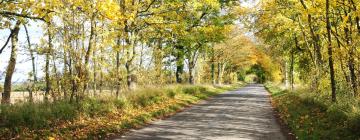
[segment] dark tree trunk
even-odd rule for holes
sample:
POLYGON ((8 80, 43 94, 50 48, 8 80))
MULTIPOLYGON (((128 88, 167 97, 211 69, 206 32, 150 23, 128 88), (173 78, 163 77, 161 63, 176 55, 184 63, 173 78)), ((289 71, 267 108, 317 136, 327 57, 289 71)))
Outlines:
POLYGON ((81 93, 81 98, 83 98, 84 94, 88 87, 89 77, 89 61, 91 56, 91 52, 93 51, 94 38, 95 30, 95 24, 96 24, 95 20, 96 16, 95 13, 92 13, 91 20, 90 31, 90 35, 89 39, 88 46, 85 56, 85 66, 83 74, 83 78, 81 82, 83 83, 83 89, 81 93))
POLYGON ((191 60, 189 62, 189 67, 188 65, 189 69, 189 84, 195 84, 193 72, 195 63, 193 62, 195 61, 191 60))
POLYGON ((176 58, 176 82, 178 83, 182 83, 183 80, 182 79, 183 70, 184 66, 184 49, 183 51, 184 47, 182 46, 176 46, 177 51, 176 58))
MULTIPOLYGON (((116 97, 118 97, 120 93, 120 86, 121 82, 120 73, 120 51, 119 47, 116 51, 116 75, 115 73, 116 77, 116 97)), ((117 46, 120 47, 121 43, 120 36, 117 41, 117 46)))
MULTIPOLYGON (((97 60, 94 56, 95 56, 97 52, 96 47, 94 47, 93 51, 93 88, 92 86, 93 90, 93 96, 95 97, 97 93, 97 60)), ((97 35, 95 32, 94 37, 94 46, 96 46, 97 39, 97 35)), ((96 23, 94 26, 95 30, 96 28, 96 23)))
POLYGON ((4 90, 2 94, 2 98, 1 103, 4 104, 9 104, 10 102, 11 91, 12 77, 15 69, 17 53, 18 41, 18 35, 20 28, 20 21, 17 21, 14 28, 11 31, 12 36, 11 37, 11 44, 12 42, 11 49, 11 54, 9 60, 9 61, 6 72, 4 84, 4 90))
POLYGON ((48 23, 48 48, 46 48, 45 57, 46 57, 45 60, 45 80, 46 84, 45 91, 44 100, 47 101, 48 101, 48 97, 50 93, 52 87, 50 79, 50 54, 52 50, 52 36, 50 26, 51 28, 51 23, 48 23))
POLYGON ((328 54, 330 74, 331 85, 332 99, 333 102, 336 102, 336 85, 334 69, 333 63, 332 48, 331 31, 331 26, 329 16, 329 10, 330 6, 329 1, 331 0, 326 0, 326 26, 327 30, 328 46, 328 54))
POLYGON ((215 85, 216 82, 215 77, 215 64, 213 60, 211 63, 211 80, 213 85, 215 85))
POLYGON ((33 102, 33 92, 35 89, 36 84, 37 80, 36 68, 35 63, 34 51, 31 46, 30 38, 27 27, 25 24, 24 27, 26 35, 28 45, 28 49, 30 54, 32 65, 33 82, 32 80, 31 85, 28 90, 29 92, 29 96, 28 98, 29 102, 33 102))
POLYGON ((354 52, 354 48, 351 44, 349 29, 346 26, 344 29, 346 40, 347 46, 349 46, 350 47, 348 53, 349 57, 348 55, 348 66, 350 74, 351 88, 352 86, 354 96, 356 93, 357 95, 357 78, 355 72, 354 52))

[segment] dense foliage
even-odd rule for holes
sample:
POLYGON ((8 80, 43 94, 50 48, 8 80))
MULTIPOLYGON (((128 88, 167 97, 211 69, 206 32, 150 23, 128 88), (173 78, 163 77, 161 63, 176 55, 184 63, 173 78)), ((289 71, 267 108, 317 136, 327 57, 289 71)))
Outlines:
POLYGON ((160 85, 176 83, 209 83, 216 80, 218 84, 236 82, 238 69, 234 68, 238 64, 235 59, 248 57, 237 53, 242 44, 256 46, 243 35, 243 31, 236 28, 235 22, 243 15, 245 10, 240 1, 194 0, 177 1, 153 0, 138 1, 133 0, 46 0, 22 1, 0 0, 0 31, 10 30, 10 34, 0 49, 0 58, 9 61, 2 66, 5 70, 0 70, 0 80, 4 81, 2 99, 3 105, 12 102, 11 97, 13 74, 16 73, 17 57, 25 55, 33 66, 27 69, 28 80, 22 84, 21 89, 29 92, 28 101, 33 102, 33 94, 44 91, 43 99, 47 101, 52 100, 67 100, 78 102, 88 96, 102 94, 105 90, 119 97, 121 91, 132 90, 138 86, 143 87, 151 85, 160 85), (220 51, 217 46, 224 41, 237 36, 241 36, 236 42, 237 47, 227 46, 236 52, 225 52, 226 59, 232 59, 232 62, 218 58, 220 51), (43 35, 38 44, 29 36, 30 26, 41 26, 43 35), (11 58, 5 58, 4 52, 8 53, 11 58))
MULTIPOLYGON (((301 139, 359 138, 356 133, 359 129, 359 95, 360 53, 358 47, 360 30, 359 1, 355 0, 334 1, 330 0, 272 0, 250 1, 225 0, 72 0, 0 0, 0 33, 7 36, 0 46, 0 59, 8 61, 4 64, 0 64, 1 97, 0 124, 6 126, 1 131, 5 137, 28 136, 33 130, 39 133, 44 131, 58 136, 62 134, 69 136, 72 129, 59 132, 52 130, 43 130, 56 123, 57 127, 72 126, 74 122, 78 122, 74 127, 81 126, 82 122, 77 120, 90 120, 85 123, 87 126, 103 114, 121 114, 127 111, 135 111, 145 112, 158 107, 165 109, 173 105, 184 106, 189 99, 206 97, 205 88, 195 87, 179 89, 160 90, 141 92, 137 89, 151 89, 155 86, 164 86, 176 84, 209 84, 218 85, 235 83, 239 80, 262 83, 269 81, 285 84, 286 91, 272 91, 275 105, 284 119, 301 139), (32 63, 26 72, 25 80, 14 84, 13 76, 17 69, 19 56, 26 57, 25 63, 32 63), (41 36, 35 42, 30 35, 32 25, 41 27, 41 36), (28 93, 19 103, 15 103, 19 91, 28 93), (179 94, 185 100, 173 99, 179 94), (162 105, 160 101, 168 101, 162 105)), ((81 139, 101 128, 96 126, 90 131, 80 129, 81 139)), ((114 122, 108 121, 103 124, 102 128, 114 122)), ((134 121, 139 116, 129 116, 134 121)), ((110 127, 115 131, 121 130, 110 127)))
POLYGON ((354 0, 336 1, 327 0, 309 1, 302 0, 298 1, 264 0, 259 3, 261 10, 257 10, 254 14, 256 18, 254 28, 258 37, 264 41, 268 46, 267 48, 272 55, 283 67, 284 82, 307 85, 320 93, 325 94, 331 92, 332 100, 336 101, 336 94, 343 94, 352 97, 358 97, 358 86, 359 64, 358 57, 359 51, 357 48, 360 28, 359 17, 357 9, 359 2, 354 0))
POLYGON ((256 33, 259 40, 263 42, 268 53, 276 63, 280 64, 281 68, 284 86, 281 90, 268 86, 269 90, 273 92, 273 97, 274 105, 279 111, 283 119, 290 127, 300 139, 359 139, 359 107, 359 54, 358 43, 360 30, 359 13, 358 8, 360 3, 356 0, 345 0, 341 1, 325 0, 317 0, 313 1, 301 0, 264 0, 259 3, 259 7, 252 12, 250 22, 255 22, 252 27, 256 33))

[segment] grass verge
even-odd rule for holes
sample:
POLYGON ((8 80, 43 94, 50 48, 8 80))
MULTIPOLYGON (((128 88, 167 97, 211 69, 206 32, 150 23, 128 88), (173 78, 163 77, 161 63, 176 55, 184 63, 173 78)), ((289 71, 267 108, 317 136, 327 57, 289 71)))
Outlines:
POLYGON ((279 114, 281 119, 287 124, 299 140, 316 139, 332 139, 351 140, 360 139, 360 101, 355 99, 354 100, 340 96, 337 103, 331 103, 329 99, 305 89, 301 89, 291 92, 287 90, 281 90, 278 86, 268 83, 265 86, 267 90, 271 93, 273 105, 279 114))
POLYGON ((140 89, 135 91, 124 93, 119 99, 114 99, 109 97, 95 98, 88 98, 80 103, 70 103, 66 101, 58 101, 54 103, 21 103, 8 106, 0 106, 0 139, 8 139, 12 138, 19 139, 102 139, 116 134, 120 134, 131 128, 135 128, 143 125, 155 119, 163 117, 176 112, 187 106, 214 95, 225 91, 235 89, 243 84, 237 85, 216 87, 204 85, 198 85, 194 86, 188 85, 174 85, 163 88, 140 89))

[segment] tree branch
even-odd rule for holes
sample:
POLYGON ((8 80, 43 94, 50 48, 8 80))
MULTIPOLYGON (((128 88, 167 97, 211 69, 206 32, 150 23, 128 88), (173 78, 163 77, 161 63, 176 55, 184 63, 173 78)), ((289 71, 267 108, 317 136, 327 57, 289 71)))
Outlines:
POLYGON ((146 9, 143 10, 136 13, 143 13, 148 11, 155 2, 157 0, 152 0, 148 6, 147 5, 146 9))
POLYGON ((42 17, 37 17, 29 15, 16 13, 11 12, 7 11, 2 11, 1 10, 0 15, 7 16, 14 16, 26 18, 31 19, 44 21, 46 20, 42 17))
POLYGON ((8 44, 10 40, 10 39, 13 35, 13 30, 11 30, 11 32, 5 43, 1 49, 0 50, 0 55, 2 53, 5 48, 8 44))

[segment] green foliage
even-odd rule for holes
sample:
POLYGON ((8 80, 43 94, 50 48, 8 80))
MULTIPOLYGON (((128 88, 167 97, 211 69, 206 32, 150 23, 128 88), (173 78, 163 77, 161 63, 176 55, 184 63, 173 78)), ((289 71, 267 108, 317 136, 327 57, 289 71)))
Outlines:
POLYGON ((55 103, 54 103, 51 108, 50 108, 46 110, 51 110, 50 114, 51 113, 54 119, 61 120, 70 120, 74 119, 77 115, 78 112, 76 107, 78 106, 69 103, 65 101, 59 101, 55 103))
POLYGON ((141 90, 134 93, 128 93, 126 96, 130 102, 134 105, 139 107, 143 107, 160 102, 164 97, 164 91, 163 91, 159 89, 149 89, 145 90, 141 90))
POLYGON ((79 111, 85 115, 87 115, 91 117, 93 117, 107 114, 115 110, 116 108, 115 104, 114 106, 114 101, 101 99, 87 99, 79 103, 79 111))
POLYGON ((26 90, 27 88, 26 84, 16 84, 12 86, 12 91, 20 92, 21 91, 28 91, 26 90))
POLYGON ((128 107, 128 101, 124 98, 119 98, 121 99, 116 99, 112 101, 114 104, 114 106, 118 109, 124 109, 127 105, 128 107))
POLYGON ((33 128, 49 127, 51 123, 55 123, 59 120, 71 120, 75 118, 78 114, 77 113, 76 105, 71 104, 67 102, 57 102, 50 105, 46 103, 24 103, 12 105, 1 105, 1 119, 5 123, 7 127, 13 128, 19 126, 25 126, 33 128))
POLYGON ((173 98, 175 97, 176 93, 176 92, 172 90, 168 90, 167 93, 168 97, 173 98))
POLYGON ((281 118, 287 123, 292 130, 299 139, 340 139, 344 140, 347 139, 351 140, 360 138, 359 130, 360 122, 360 115, 358 111, 360 109, 360 105, 358 101, 351 102, 347 99, 338 99, 346 102, 339 102, 335 104, 330 103, 330 101, 318 96, 314 93, 307 90, 299 90, 292 92, 287 91, 283 90, 278 87, 268 83, 265 87, 271 92, 273 99, 273 103, 280 114, 281 118))
POLYGON ((185 94, 197 94, 205 91, 206 89, 206 88, 198 86, 187 86, 189 87, 185 87, 182 89, 185 94))
POLYGON ((265 78, 268 77, 270 77, 270 74, 266 72, 262 66, 258 64, 254 64, 256 65, 253 65, 249 71, 247 71, 247 74, 251 74, 252 73, 256 75, 256 81, 253 82, 264 83, 266 80, 270 80, 265 78))

